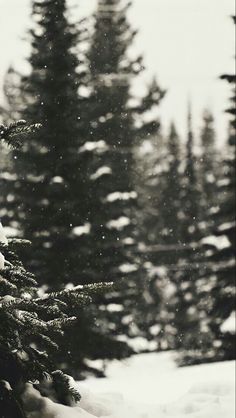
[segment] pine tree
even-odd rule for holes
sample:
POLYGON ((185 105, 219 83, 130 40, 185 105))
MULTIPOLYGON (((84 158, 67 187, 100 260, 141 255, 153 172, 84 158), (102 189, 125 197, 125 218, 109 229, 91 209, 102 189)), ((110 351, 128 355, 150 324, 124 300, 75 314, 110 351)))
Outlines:
POLYGON ((163 215, 165 218, 165 224, 166 228, 162 235, 165 234, 165 243, 175 244, 179 243, 180 231, 180 226, 178 220, 181 215, 181 208, 180 201, 179 197, 181 192, 181 174, 180 170, 181 158, 181 153, 180 140, 176 131, 174 124, 172 123, 170 127, 170 131, 168 139, 167 150, 168 155, 167 156, 168 170, 166 173, 166 178, 163 193, 163 215))
POLYGON ((143 155, 142 146, 139 154, 137 164, 140 168, 138 171, 137 184, 141 184, 141 189, 139 193, 139 199, 141 207, 141 217, 140 221, 143 226, 143 235, 147 237, 146 244, 150 246, 160 244, 176 243, 179 238, 178 230, 179 224, 176 220, 178 219, 180 208, 181 175, 180 170, 181 157, 180 140, 174 124, 172 122, 168 137, 164 138, 162 135, 154 136, 149 142, 150 151, 143 155))
MULTIPOLYGON (((115 302, 118 309, 123 303, 122 292, 127 296, 126 303, 136 300, 138 288, 134 281, 127 292, 127 268, 130 276, 136 274, 137 262, 130 250, 135 241, 134 232, 135 222, 129 206, 136 196, 132 183, 132 148, 142 136, 157 130, 157 119, 146 122, 146 113, 161 100, 163 93, 154 81, 150 86, 147 95, 134 106, 130 105, 130 90, 132 78, 142 70, 141 57, 133 61, 128 58, 127 50, 135 34, 130 30, 126 17, 127 6, 123 8, 119 2, 100 2, 93 37, 87 59, 90 65, 89 99, 76 95, 89 78, 75 71, 79 63, 71 49, 84 35, 65 19, 65 0, 33 2, 33 16, 38 25, 32 32, 31 72, 29 76, 19 78, 19 101, 11 78, 17 78, 17 74, 10 72, 5 83, 11 108, 30 121, 35 117, 43 122, 43 129, 37 139, 24 145, 22 157, 16 155, 18 179, 14 193, 18 210, 17 219, 26 236, 33 240, 33 253, 30 262, 32 269, 40 272, 40 280, 52 287, 67 282, 76 284, 118 280, 123 277, 123 291, 115 292, 101 301, 105 316, 109 316, 106 306, 115 302), (110 53, 108 61, 106 50, 110 53)), ((95 315, 97 319, 96 331, 116 334, 111 321, 99 320, 99 315, 95 315)), ((96 356, 99 345, 96 338, 84 350, 91 349, 96 356)), ((84 333, 88 332, 88 317, 83 317, 84 333)), ((77 341, 71 349, 71 359, 77 350, 77 341)), ((123 350, 127 353, 127 348, 123 345, 123 350)), ((128 328, 133 325, 131 319, 128 328)), ((140 286, 139 294, 143 293, 140 286)), ((120 317, 118 310, 116 316, 120 317)))
MULTIPOLYGON (((180 350, 180 362, 188 361, 185 354, 198 342, 199 322, 198 314, 196 310, 197 300, 197 291, 196 287, 197 273, 196 265, 197 255, 197 244, 200 234, 199 228, 201 208, 199 185, 198 181, 199 167, 194 148, 194 140, 191 121, 192 116, 189 108, 188 119, 188 136, 184 154, 173 124, 171 128, 167 144, 166 154, 162 162, 160 162, 157 177, 158 188, 152 195, 159 195, 156 217, 162 218, 156 220, 156 245, 150 247, 149 258, 152 262, 150 269, 151 278, 150 295, 154 301, 153 318, 156 311, 156 323, 159 327, 156 337, 160 347, 180 350), (181 165, 181 157, 184 161, 181 165)), ((151 228, 154 228, 155 217, 151 228)))
POLYGON ((201 206, 199 178, 199 161, 195 153, 194 137, 192 127, 192 116, 190 106, 188 112, 188 136, 186 146, 186 153, 181 196, 182 213, 181 216, 181 244, 182 250, 179 254, 178 261, 175 267, 176 272, 174 277, 176 289, 175 315, 173 321, 174 328, 176 329, 176 348, 180 351, 179 364, 187 364, 191 362, 189 353, 192 349, 196 349, 202 343, 199 336, 200 328, 200 322, 199 313, 197 308, 198 304, 197 286, 198 270, 197 262, 199 255, 198 242, 201 236, 200 226, 201 218, 201 206))
MULTIPOLYGON (((58 402, 68 404, 72 398, 76 401, 80 400, 80 395, 70 385, 68 377, 60 371, 55 369, 54 360, 55 351, 59 349, 56 342, 58 334, 62 333, 64 328, 75 320, 79 307, 90 302, 92 294, 101 287, 105 289, 105 285, 101 286, 88 285, 83 288, 81 286, 74 289, 39 295, 35 277, 25 269, 17 254, 21 246, 28 246, 29 242, 21 239, 7 239, 0 223, 0 360, 0 417, 22 418, 26 416, 28 406, 23 403, 22 399, 28 383, 34 384, 43 394, 45 379, 48 379, 47 386, 51 388, 58 402)), ((39 125, 27 125, 24 120, 12 124, 8 127, 1 125, 0 130, 0 139, 4 141, 11 146, 16 147, 23 145, 27 137, 38 130, 39 125)))
MULTIPOLYGON (((43 123, 43 129, 35 140, 25 144, 23 150, 23 156, 16 155, 18 179, 14 193, 19 202, 18 209, 18 221, 26 236, 33 240, 31 261, 27 264, 40 275, 42 282, 52 288, 59 287, 64 283, 76 285, 80 284, 114 280, 114 273, 118 279, 121 275, 116 264, 116 244, 118 244, 124 261, 123 250, 113 229, 106 226, 103 213, 108 211, 104 204, 106 194, 102 195, 103 186, 108 195, 109 190, 100 171, 100 147, 103 136, 96 141, 93 132, 95 121, 91 111, 97 104, 98 98, 90 94, 89 100, 81 96, 82 87, 86 87, 87 73, 83 74, 84 63, 76 58, 73 48, 83 42, 86 35, 82 22, 79 30, 66 19, 65 0, 33 2, 33 18, 38 21, 35 29, 31 31, 32 41, 32 50, 30 58, 31 70, 29 76, 21 77, 11 71, 8 75, 5 86, 13 112, 13 116, 19 114, 31 121, 37 116, 43 123), (110 243, 103 249, 104 232, 101 226, 103 222, 108 237, 115 240, 115 244, 110 243), (19 88, 20 95, 16 97, 14 78, 19 88)), ((75 368, 81 376, 82 369, 91 370, 85 363, 84 358, 111 358, 126 355, 131 352, 124 343, 117 342, 109 335, 112 324, 106 327, 100 317, 99 311, 94 305, 80 313, 78 320, 66 334, 76 335, 68 348, 61 340, 62 351, 57 355, 58 364, 63 364, 68 372, 75 368), (65 363, 63 350, 69 351, 69 363, 65 363)), ((94 89, 91 78, 88 90, 94 89)), ((123 220, 128 218, 120 214, 123 220)), ((108 216, 106 223, 110 220, 108 216)))
POLYGON ((129 59, 127 51, 133 41, 136 31, 131 30, 126 15, 129 5, 123 6, 120 0, 99 0, 95 20, 94 32, 90 48, 88 52, 88 59, 91 72, 91 79, 92 93, 90 97, 90 134, 92 140, 96 145, 104 141, 105 149, 93 160, 91 177, 94 184, 94 190, 90 206, 92 231, 94 235, 94 243, 97 247, 92 258, 95 265, 94 270, 103 277, 114 279, 125 275, 119 270, 120 266, 129 262, 128 251, 129 245, 127 238, 133 238, 134 220, 134 214, 133 209, 136 198, 133 182, 133 151, 138 139, 148 131, 157 129, 158 123, 154 120, 149 123, 142 123, 138 129, 135 125, 137 114, 140 122, 144 114, 161 100, 163 93, 155 83, 152 84, 146 97, 135 107, 130 107, 132 79, 142 70, 142 57, 133 60, 129 59))
POLYGON ((164 179, 162 190, 162 196, 159 209, 163 224, 162 230, 159 233, 159 242, 160 246, 155 253, 155 265, 165 266, 157 270, 157 274, 155 279, 156 287, 160 286, 162 290, 159 300, 160 306, 160 312, 159 323, 161 326, 159 337, 161 341, 161 346, 167 349, 172 349, 177 347, 178 334, 179 330, 176 323, 179 313, 176 309, 176 304, 178 310, 179 296, 178 294, 180 285, 179 280, 178 264, 185 255, 186 251, 183 248, 183 227, 182 223, 184 216, 184 210, 182 197, 184 177, 181 168, 182 145, 174 125, 172 122, 167 142, 167 153, 165 161, 166 168, 164 171, 164 179))
POLYGON ((149 340, 153 340, 151 347, 155 344, 159 350, 175 348, 175 330, 172 325, 173 313, 173 293, 176 289, 174 278, 175 272, 171 269, 179 259, 179 255, 182 208, 181 196, 182 186, 181 159, 181 141, 172 122, 168 137, 155 136, 141 147, 140 155, 137 161, 139 169, 137 181, 139 185, 138 193, 139 197, 140 216, 138 221, 141 226, 142 234, 142 245, 140 249, 143 262, 147 270, 148 282, 148 288, 145 295, 147 300, 147 318, 146 335, 149 340), (147 149, 146 154, 142 154, 147 149))
MULTIPOLYGON (((210 209, 210 218, 213 224, 209 233, 202 242, 205 253, 204 263, 205 267, 201 272, 201 307, 206 313, 205 328, 211 336, 210 347, 207 355, 202 354, 203 361, 209 360, 214 361, 232 359, 235 357, 235 330, 226 325, 226 320, 231 317, 234 322, 233 318, 235 309, 235 288, 234 284, 235 278, 235 239, 236 235, 235 214, 236 205, 235 188, 236 124, 235 94, 230 100, 232 104, 227 111, 231 116, 229 135, 226 153, 221 162, 222 170, 221 178, 218 179, 216 186, 216 197, 218 205, 210 209)), ((236 79, 236 75, 225 74, 221 78, 228 81, 233 87, 235 93, 236 79)))
POLYGON ((65 0, 49 1, 34 1, 32 8, 32 16, 35 26, 30 32, 31 39, 30 70, 29 75, 21 76, 10 70, 6 82, 5 89, 13 117, 19 116, 33 123, 36 119, 44 125, 38 136, 25 142, 21 151, 13 154, 17 179, 15 183, 13 209, 14 221, 18 221, 18 230, 33 242, 30 260, 25 258, 26 265, 39 274, 44 284, 58 288, 62 285, 76 279, 79 283, 83 281, 77 266, 77 259, 83 256, 78 254, 80 246, 84 252, 86 243, 75 233, 76 227, 85 224, 87 213, 83 210, 87 195, 85 162, 78 153, 79 147, 83 145, 83 131, 86 121, 84 112, 86 99, 78 93, 84 85, 85 75, 80 51, 81 45, 86 38, 85 22, 80 22, 79 27, 68 22, 65 0))
MULTIPOLYGON (((91 73, 90 83, 91 89, 88 108, 90 123, 88 142, 82 147, 81 152, 91 154, 90 177, 93 183, 90 195, 89 214, 90 236, 92 240, 90 262, 91 273, 94 280, 116 281, 121 280, 120 288, 111 295, 107 294, 102 302, 106 313, 116 305, 117 311, 110 316, 115 317, 116 328, 109 330, 115 334, 125 329, 128 334, 133 335, 136 331, 131 319, 127 327, 121 324, 123 316, 131 313, 142 291, 142 283, 138 281, 141 276, 140 261, 134 250, 137 245, 137 230, 135 216, 137 193, 134 187, 134 161, 133 157, 134 147, 143 137, 156 131, 159 125, 156 117, 147 121, 145 117, 149 111, 159 104, 164 94, 155 81, 151 83, 145 96, 134 105, 131 101, 132 97, 131 90, 133 79, 142 71, 142 57, 132 60, 128 57, 128 49, 132 44, 136 31, 131 30, 127 17, 127 10, 131 4, 122 5, 121 0, 99 0, 97 10, 94 16, 94 30, 87 56, 91 73)), ((106 326, 111 327, 109 319, 106 326)))
POLYGON ((218 155, 216 148, 216 139, 214 125, 214 120, 213 116, 210 111, 206 110, 203 115, 203 124, 201 130, 200 136, 201 156, 200 165, 201 185, 202 189, 201 191, 204 201, 202 204, 206 212, 213 203, 215 193, 215 185, 217 180, 217 176, 219 172, 218 155))

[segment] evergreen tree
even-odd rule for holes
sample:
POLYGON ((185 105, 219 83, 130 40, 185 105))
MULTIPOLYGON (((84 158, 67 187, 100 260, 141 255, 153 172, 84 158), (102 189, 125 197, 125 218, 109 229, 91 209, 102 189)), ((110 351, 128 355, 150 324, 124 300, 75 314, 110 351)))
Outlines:
MULTIPOLYGON (((99 282, 90 272, 91 250, 93 243, 81 229, 88 224, 89 208, 91 187, 87 184, 89 180, 87 173, 90 155, 78 152, 87 138, 86 118, 87 100, 79 94, 84 84, 83 62, 77 58, 75 48, 79 49, 86 38, 85 22, 80 22, 80 28, 69 22, 66 16, 66 4, 65 0, 51 1, 33 1, 32 19, 36 22, 35 27, 31 32, 31 54, 30 58, 31 70, 28 76, 22 76, 10 69, 6 79, 5 87, 12 117, 23 116, 32 121, 36 118, 43 122, 43 126, 38 135, 24 141, 22 149, 14 151, 13 158, 16 174, 12 172, 4 180, 2 189, 7 209, 4 219, 9 225, 34 242, 29 250, 19 249, 26 265, 39 275, 41 284, 46 284, 50 289, 59 290, 65 284, 74 283, 78 284, 99 282)), ((119 351, 123 351, 127 356, 130 352, 124 343, 114 341, 99 325, 96 305, 91 305, 84 309, 80 309, 78 317, 69 330, 65 329, 63 338, 58 337, 58 343, 62 349, 53 356, 58 365, 68 372, 76 371, 78 377, 82 377, 84 371, 97 371, 86 363, 85 359, 119 357, 119 351)), ((99 279, 106 281, 100 274, 99 279)))
POLYGON ((171 269, 179 259, 179 248, 181 244, 181 219, 183 210, 181 199, 182 184, 181 161, 181 153, 182 149, 179 137, 172 122, 167 138, 160 136, 154 136, 152 140, 144 144, 140 151, 140 157, 137 162, 139 169, 137 182, 142 183, 139 187, 139 199, 140 213, 139 222, 142 232, 142 245, 140 249, 142 258, 147 271, 149 285, 146 292, 147 306, 147 320, 146 335, 149 340, 154 340, 160 350, 174 348, 175 330, 172 325, 174 304, 173 293, 176 289, 174 278, 175 272, 171 269), (142 155, 146 148, 146 154, 142 155))
POLYGON ((164 173, 164 186, 162 189, 162 198, 160 204, 160 215, 163 220, 163 227, 160 232, 160 236, 162 247, 160 246, 155 253, 155 265, 164 265, 164 268, 157 269, 156 288, 160 281, 162 291, 160 301, 160 318, 159 322, 161 326, 160 333, 161 345, 166 348, 171 349, 177 347, 178 336, 179 330, 177 325, 179 312, 179 306, 181 303, 179 297, 180 285, 180 275, 178 269, 178 265, 186 254, 185 247, 183 250, 183 228, 184 210, 182 194, 183 194, 183 184, 184 176, 181 170, 181 166, 182 146, 174 124, 171 124, 167 143, 166 170, 164 173))
MULTIPOLYGON (((126 15, 130 4, 122 5, 121 0, 99 0, 97 10, 94 16, 94 30, 87 56, 91 73, 90 83, 91 89, 88 108, 90 123, 88 142, 81 150, 82 153, 92 153, 90 168, 90 177, 92 181, 92 191, 90 195, 89 213, 90 237, 92 241, 90 263, 91 272, 94 280, 118 281, 122 280, 118 290, 111 294, 107 294, 102 302, 107 317, 110 307, 112 311, 110 317, 115 318, 116 328, 110 329, 111 333, 127 332, 130 336, 137 332, 132 320, 132 312, 137 304, 137 298, 141 297, 142 289, 145 284, 143 275, 140 268, 140 261, 134 250, 137 245, 137 229, 135 217, 135 212, 137 193, 134 187, 134 161, 133 156, 134 148, 140 139, 146 135, 156 131, 159 125, 155 118, 146 122, 146 115, 159 104, 164 93, 159 87, 156 82, 152 82, 145 96, 133 106, 131 102, 132 96, 131 90, 133 79, 142 71, 142 57, 132 60, 128 56, 128 49, 132 44, 136 32, 131 29, 126 15), (130 312, 130 322, 126 328, 122 322, 122 318, 125 314, 126 318, 130 312), (114 303, 118 311, 114 312, 114 303)), ((110 320, 104 320, 102 324, 111 327, 110 320)))
MULTIPOLYGON (((29 407, 23 403, 22 399, 28 383, 34 384, 44 394, 45 379, 48 379, 47 386, 51 388, 57 401, 64 404, 70 403, 71 396, 77 402, 81 396, 71 387, 67 376, 55 369, 54 360, 55 351, 59 348, 56 342, 58 334, 62 333, 65 326, 73 322, 76 318, 78 307, 90 302, 91 294, 100 287, 92 285, 84 287, 78 287, 72 290, 62 290, 58 292, 39 295, 35 277, 25 269, 17 254, 20 247, 28 245, 28 241, 15 239, 7 240, 0 223, 0 356, 0 417, 22 418, 26 416, 29 407)), ((28 135, 38 130, 38 125, 27 126, 25 121, 19 121, 7 127, 1 124, 0 131, 0 139, 4 141, 11 146, 18 147, 23 144, 28 135)))
MULTIPOLYGON (((76 284, 118 280, 124 278, 123 289, 99 299, 102 305, 103 320, 97 311, 96 333, 117 334, 117 329, 112 325, 109 310, 115 302, 120 325, 122 315, 118 310, 123 304, 122 291, 126 296, 126 305, 134 305, 142 291, 135 281, 138 261, 130 251, 135 242, 134 231, 135 223, 130 204, 136 197, 132 182, 132 151, 136 141, 148 132, 156 131, 158 124, 156 120, 146 121, 146 113, 159 103, 163 95, 156 83, 152 83, 145 97, 132 107, 130 103, 131 95, 130 89, 132 78, 142 70, 141 57, 133 61, 128 58, 127 51, 135 34, 130 28, 126 18, 127 7, 122 7, 121 2, 99 2, 98 11, 95 17, 95 30, 87 57, 90 68, 90 79, 79 72, 82 66, 71 49, 85 37, 83 30, 79 31, 65 18, 65 0, 33 2, 33 18, 38 22, 32 33, 32 50, 30 58, 31 70, 29 76, 19 78, 19 96, 16 95, 15 86, 11 79, 18 78, 17 74, 10 72, 6 81, 6 88, 13 115, 19 114, 31 121, 35 117, 43 122, 43 130, 37 138, 24 145, 22 158, 16 155, 18 180, 14 191, 15 199, 14 206, 19 205, 17 219, 26 236, 33 240, 33 253, 29 263, 34 271, 39 271, 42 282, 54 287, 66 282, 76 284), (78 95, 88 80, 89 98, 83 98, 78 95), (130 282, 127 273, 134 276, 130 282), (110 317, 106 322, 104 317, 110 317)), ((71 359, 78 357, 77 345, 85 341, 85 354, 91 348, 94 354, 100 352, 97 338, 91 337, 89 347, 79 331, 71 351, 71 359)), ((81 321, 86 335, 90 321, 86 316, 81 321)), ((108 349, 106 356, 116 352, 113 344, 113 349, 108 349)), ((123 350, 127 353, 126 345, 122 345, 123 350)), ((133 327, 131 318, 128 328, 133 327)), ((100 342, 100 347, 104 347, 104 343, 100 342)))
POLYGON ((149 144, 150 151, 143 155, 142 146, 139 154, 137 164, 141 168, 137 170, 138 176, 136 185, 141 184, 139 195, 139 200, 141 207, 141 222, 146 244, 150 246, 177 242, 179 238, 178 229, 180 224, 175 221, 179 218, 180 206, 181 175, 180 171, 181 155, 180 140, 176 131, 175 125, 171 123, 169 134, 166 139, 160 135, 153 137, 149 144))
POLYGON ((218 157, 216 147, 216 141, 214 125, 214 120, 213 116, 210 111, 206 110, 203 115, 203 124, 201 130, 200 136, 201 154, 200 166, 201 184, 202 190, 201 190, 203 202, 202 205, 205 212, 209 209, 213 203, 214 198, 215 194, 215 185, 217 180, 217 176, 219 172, 218 161, 218 157))
MULTIPOLYGON (((201 273, 201 284, 200 293, 202 309, 206 312, 205 328, 211 336, 210 346, 207 356, 202 355, 204 361, 211 359, 213 361, 232 359, 235 357, 235 329, 228 327, 226 321, 230 318, 235 321, 233 318, 235 310, 235 239, 236 235, 235 214, 236 204, 235 189, 236 121, 235 96, 231 100, 232 105, 227 110, 231 117, 228 142, 225 157, 221 160, 222 172, 222 176, 217 182, 216 192, 218 207, 214 206, 210 211, 210 217, 213 225, 208 235, 202 241, 202 245, 205 251, 204 267, 201 273)), ((235 93, 236 79, 236 75, 225 74, 221 78, 227 80, 233 87, 235 93)))
POLYGON ((181 153, 180 140, 176 131, 174 124, 172 123, 170 127, 170 131, 168 139, 167 150, 167 157, 168 169, 166 173, 165 183, 163 193, 163 216, 165 219, 165 231, 161 234, 165 236, 165 244, 175 244, 179 243, 180 235, 180 224, 178 221, 181 216, 181 211, 182 209, 180 204, 181 182, 181 174, 180 170, 181 160, 181 153))
POLYGON ((120 0, 99 0, 95 18, 94 32, 88 54, 88 59, 91 72, 91 80, 92 92, 89 99, 90 103, 89 113, 90 117, 90 131, 91 139, 96 145, 104 141, 104 150, 93 160, 91 176, 94 185, 90 204, 92 232, 94 239, 94 255, 91 260, 94 264, 93 270, 96 274, 111 280, 125 275, 119 268, 129 261, 128 253, 130 244, 128 238, 133 238, 134 224, 134 204, 136 197, 133 181, 133 151, 138 139, 148 131, 157 129, 158 123, 154 120, 148 123, 142 123, 144 114, 158 104, 164 94, 156 83, 152 84, 146 96, 135 108, 130 106, 132 80, 142 69, 142 61, 141 56, 132 61, 128 56, 127 51, 133 41, 136 32, 131 29, 126 16, 129 5, 123 6, 120 0), (140 126, 136 128, 136 120, 138 116, 140 126))
POLYGON ((173 267, 175 271, 174 279, 176 287, 175 302, 175 315, 173 319, 173 324, 176 331, 176 347, 180 352, 179 363, 184 364, 189 363, 189 351, 196 348, 202 343, 199 337, 200 327, 200 320, 197 308, 198 297, 197 292, 197 280, 198 274, 197 261, 199 256, 197 243, 201 236, 201 232, 199 226, 201 219, 201 205, 199 181, 199 162, 195 154, 195 149, 194 138, 192 128, 192 116, 190 106, 188 112, 188 136, 186 146, 186 153, 181 194, 181 203, 182 207, 180 240, 182 250, 179 252, 177 265, 173 267))
POLYGON ((154 300, 154 319, 156 311, 156 323, 159 327, 157 337, 162 348, 173 348, 181 351, 181 361, 185 362, 186 353, 193 345, 198 343, 199 321, 198 314, 196 310, 197 302, 197 291, 196 287, 197 273, 196 267, 197 253, 197 243, 200 233, 199 229, 200 213, 200 193, 198 181, 198 170, 199 166, 195 155, 193 134, 191 122, 192 115, 189 108, 188 119, 188 137, 184 154, 173 124, 171 128, 167 144, 167 150, 165 158, 160 165, 157 177, 159 177, 156 195, 159 195, 157 216, 161 217, 161 224, 157 219, 156 245, 151 247, 149 253, 149 259, 153 261, 150 270, 151 277, 150 296, 154 300), (155 307, 159 303, 159 310, 155 307), (181 165, 181 156, 184 161, 181 165))
POLYGON ((18 222, 18 230, 33 242, 30 260, 25 257, 25 262, 35 272, 39 273, 42 281, 51 287, 58 287, 75 279, 79 282, 83 281, 77 266, 80 245, 84 250, 85 244, 75 232, 75 227, 85 224, 87 214, 83 209, 87 196, 85 162, 79 157, 78 150, 83 143, 83 131, 85 124, 84 108, 86 99, 78 94, 84 84, 84 72, 80 54, 78 60, 77 53, 86 36, 85 22, 80 22, 80 28, 68 22, 65 0, 49 1, 40 1, 34 0, 32 8, 32 16, 35 26, 30 32, 31 39, 30 72, 25 76, 17 75, 11 70, 8 75, 5 88, 13 116, 19 116, 31 122, 37 119, 44 124, 38 136, 30 140, 26 140, 20 153, 14 153, 17 180, 15 184, 13 208, 14 212, 14 220, 18 222))

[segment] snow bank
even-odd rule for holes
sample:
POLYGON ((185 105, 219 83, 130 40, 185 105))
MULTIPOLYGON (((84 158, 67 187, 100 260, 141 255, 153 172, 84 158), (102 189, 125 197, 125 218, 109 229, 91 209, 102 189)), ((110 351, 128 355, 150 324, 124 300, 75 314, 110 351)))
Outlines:
POLYGON ((72 408, 56 404, 42 396, 29 384, 24 399, 28 406, 28 418, 185 418, 234 418, 234 362, 228 362, 182 368, 177 369, 174 362, 174 355, 169 353, 156 354, 156 353, 133 356, 130 360, 121 363, 117 361, 112 362, 108 368, 108 377, 103 379, 90 378, 85 383, 80 381, 76 384, 82 396, 80 404, 72 408))
POLYGON ((73 408, 58 404, 45 397, 42 397, 38 391, 29 383, 23 397, 23 401, 25 405, 27 414, 27 418, 98 418, 88 413, 78 406, 73 408))
MULTIPOLYGON (((104 394, 111 392, 119 393, 122 397, 119 402, 113 403, 109 415, 101 416, 112 418, 184 418, 230 418, 234 418, 234 397, 235 375, 234 362, 226 362, 179 368, 175 366, 173 353, 153 353, 134 356, 123 363, 116 361, 112 362, 107 371, 108 377, 103 379, 89 378, 86 383, 95 394, 104 394)), ((113 399, 107 394, 107 400, 113 399)))

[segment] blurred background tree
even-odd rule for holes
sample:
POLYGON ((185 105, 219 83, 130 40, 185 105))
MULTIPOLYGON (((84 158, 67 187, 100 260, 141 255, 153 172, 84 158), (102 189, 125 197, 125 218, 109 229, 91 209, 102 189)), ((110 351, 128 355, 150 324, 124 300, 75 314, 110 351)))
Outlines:
MULTIPOLYGON (((235 209, 234 187, 235 183, 235 119, 234 96, 227 111, 232 116, 228 144, 219 150, 215 130, 214 117, 210 109, 204 110, 200 132, 194 132, 192 125, 192 110, 188 109, 187 140, 179 136, 173 122, 168 133, 163 132, 158 115, 159 107, 165 94, 155 79, 150 82, 142 96, 135 96, 133 87, 144 69, 142 56, 132 57, 131 52, 137 31, 132 29, 128 17, 130 2, 118 0, 98 0, 95 13, 90 20, 71 23, 66 0, 34 0, 32 4, 32 28, 30 32, 31 52, 28 61, 30 68, 28 75, 22 75, 11 67, 6 75, 4 89, 8 104, 6 109, 0 109, 2 121, 25 117, 31 123, 38 121, 43 123, 42 131, 30 139, 26 139, 22 151, 12 152, 10 160, 2 151, 0 181, 0 214, 11 235, 25 236, 33 241, 32 249, 21 249, 20 254, 26 264, 40 279, 40 285, 59 290, 65 285, 70 289, 77 285, 104 282, 115 282, 115 286, 103 294, 95 294, 95 303, 80 311, 77 321, 60 342, 62 349, 55 358, 58 364, 67 371, 75 371, 79 379, 91 371, 103 375, 103 370, 98 371, 93 360, 100 359, 123 358, 133 353, 138 341, 143 343, 136 350, 179 350, 178 362, 182 365, 233 358, 233 332, 225 329, 225 320, 233 315, 233 276, 236 268, 233 259, 235 226, 233 216, 235 209), (66 351, 70 360, 65 364, 66 351)), ((235 86, 235 76, 225 74, 221 77, 235 86)))

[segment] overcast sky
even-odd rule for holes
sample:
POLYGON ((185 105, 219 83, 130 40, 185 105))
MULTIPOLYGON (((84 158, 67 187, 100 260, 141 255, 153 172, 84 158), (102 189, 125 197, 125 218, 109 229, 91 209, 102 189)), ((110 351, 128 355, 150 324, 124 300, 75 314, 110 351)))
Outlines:
MULTIPOLYGON (((129 15, 132 25, 140 30, 134 46, 136 52, 143 53, 147 70, 145 77, 147 81, 151 75, 156 75, 161 86, 168 89, 168 93, 160 109, 160 113, 165 129, 173 118, 181 135, 186 135, 186 110, 188 97, 192 98, 195 129, 199 129, 202 111, 205 107, 210 107, 215 115, 218 136, 220 141, 225 138, 227 116, 223 112, 229 96, 229 90, 226 84, 218 79, 219 74, 229 71, 234 72, 234 26, 229 17, 234 13, 234 0, 133 0, 133 5, 129 15)), ((19 68, 24 69, 23 59, 29 53, 29 45, 22 39, 30 25, 30 0, 0 0, 0 79, 1 87, 5 71, 10 64, 14 64, 19 68)), ((93 12, 97 0, 68 0, 79 7, 73 9, 73 15, 83 16, 93 12)))

